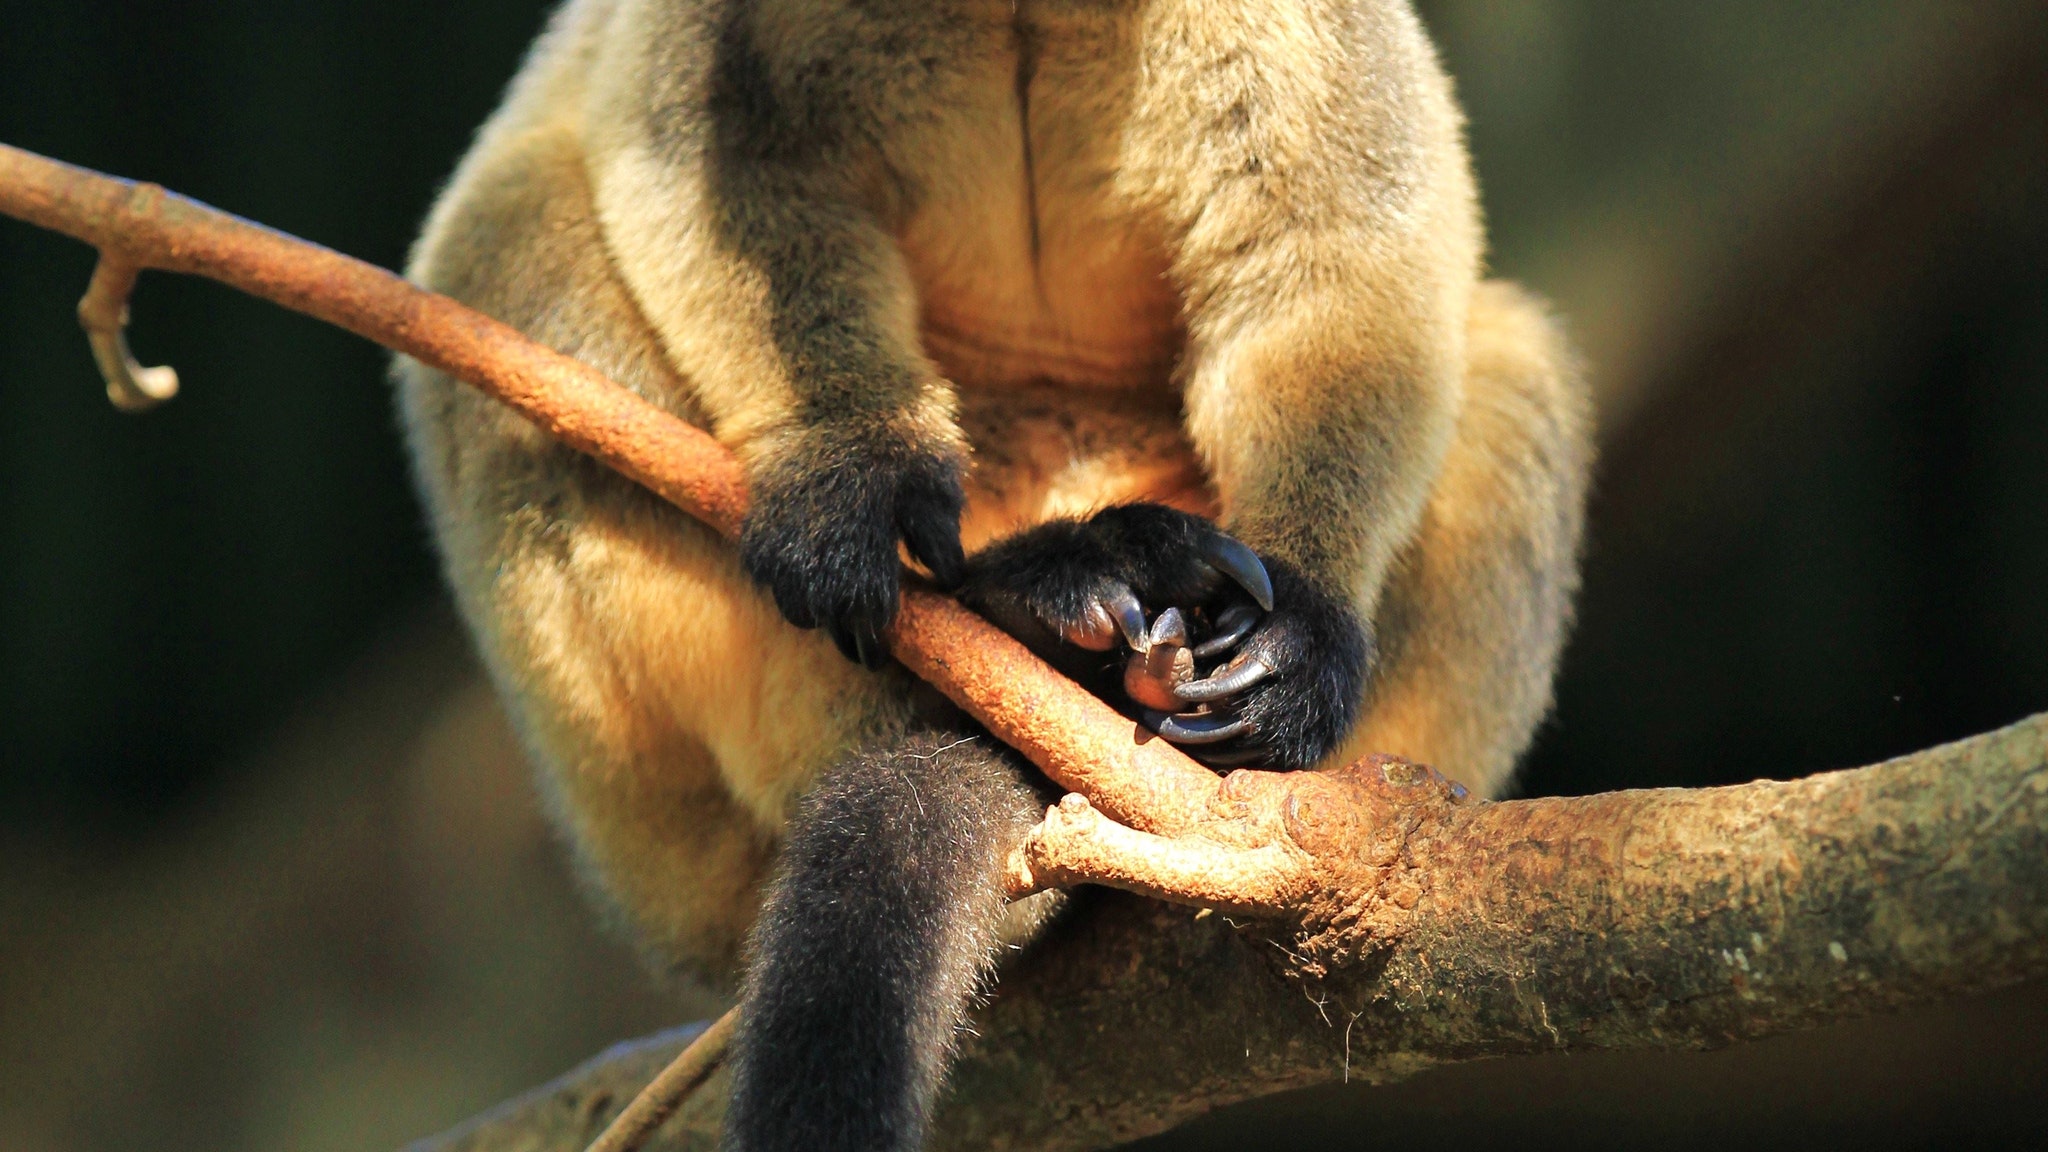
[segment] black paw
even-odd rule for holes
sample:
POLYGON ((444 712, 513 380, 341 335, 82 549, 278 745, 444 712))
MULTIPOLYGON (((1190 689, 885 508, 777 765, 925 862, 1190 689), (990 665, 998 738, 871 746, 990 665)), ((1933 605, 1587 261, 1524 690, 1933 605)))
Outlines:
POLYGON ((887 656, 881 636, 897 612, 900 583, 899 540, 944 588, 960 582, 964 564, 958 528, 964 500, 957 463, 943 456, 901 449, 860 446, 788 454, 753 480, 753 503, 739 542, 746 572, 769 589, 784 616, 801 628, 823 627, 847 657, 873 669, 887 656))
POLYGON ((1200 517, 1155 505, 1129 505, 1106 510, 1087 521, 1044 524, 980 552, 969 564, 961 598, 1105 699, 1121 703, 1149 727, 1211 765, 1255 764, 1278 769, 1307 768, 1336 747, 1353 723, 1369 662, 1370 642, 1351 607, 1323 594, 1290 567, 1262 559, 1200 517))

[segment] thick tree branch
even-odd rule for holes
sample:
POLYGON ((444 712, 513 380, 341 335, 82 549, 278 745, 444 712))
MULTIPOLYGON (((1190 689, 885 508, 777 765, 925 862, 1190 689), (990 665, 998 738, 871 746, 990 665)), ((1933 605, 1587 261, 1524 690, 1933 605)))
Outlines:
MULTIPOLYGON (((1313 881, 1306 919, 1245 924, 1113 893, 1083 903, 1063 929, 1005 968, 994 1000, 979 1013, 940 1119, 939 1148, 1091 1149, 1155 1133, 1236 1100, 1338 1080, 1393 1081, 1442 1063, 1545 1051, 1714 1047, 2039 977, 2048 971, 2048 714, 1998 732, 1862 770, 1710 790, 1664 790, 1491 804, 1457 803, 1436 776, 1395 760, 1301 781, 1248 801, 1256 820, 1274 815, 1313 881)), ((623 1094, 651 1074, 659 1056, 642 1051, 596 1064, 488 1120, 426 1147, 438 1152, 574 1149, 604 1120, 583 1113, 597 1084, 623 1094)), ((704 1092, 664 1134, 664 1147, 711 1148, 722 1095, 704 1092)))
MULTIPOLYGON (((1494 804, 1472 803, 1430 769, 1379 757, 1334 773, 1216 777, 1134 726, 950 600, 913 587, 891 641, 897 656, 1074 792, 1012 861, 1015 891, 1093 881, 1205 909, 1198 913, 1115 893, 1080 901, 1065 927, 1011 966, 964 1054, 941 1128, 944 1146, 1088 1148, 1155 1132, 1223 1102, 1343 1077, 1385 1080, 1448 1061, 1558 1048, 1711 1046, 2026 978, 2048 971, 2048 717, 1877 767, 1789 783, 1494 804)), ((104 262, 81 313, 114 396, 136 406, 169 394, 172 378, 134 364, 119 336, 127 290, 142 267, 202 274, 338 324, 463 378, 728 534, 745 514, 745 490, 734 459, 708 437, 593 372, 486 318, 374 268, 176 197, 0 146, 0 210, 98 245, 104 262)), ((681 1046, 659 1039, 601 1060, 433 1145, 446 1149, 580 1148, 681 1046)), ((724 1094, 700 1092, 664 1132, 687 1145, 709 1140, 724 1094)))
POLYGON ((1445 1061, 1563 1049, 1711 1047, 2040 976, 2048 970, 2048 715, 1985 736, 1863 770, 1711 790, 1665 790, 1492 804, 1457 804, 1438 779, 1397 762, 1290 781, 1268 799, 1315 878, 1302 919, 1231 931, 1217 919, 1116 901, 1017 970, 983 1018, 945 1122, 952 1146, 1088 1148, 1161 1130, 1221 1102, 1345 1077, 1387 1080, 1445 1061))

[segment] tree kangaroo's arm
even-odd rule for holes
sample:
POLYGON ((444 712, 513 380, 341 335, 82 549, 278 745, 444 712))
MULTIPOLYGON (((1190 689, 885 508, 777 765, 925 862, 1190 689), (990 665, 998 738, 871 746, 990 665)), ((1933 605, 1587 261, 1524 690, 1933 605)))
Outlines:
POLYGON ((656 44, 617 49, 614 67, 596 81, 590 150, 594 195, 613 259, 720 438, 742 455, 756 499, 741 542, 746 565, 794 624, 826 627, 848 656, 875 665, 884 655, 880 635, 895 613, 899 541, 944 584, 958 580, 963 440, 954 422, 952 390, 918 349, 916 297, 908 269, 886 225, 897 191, 857 88, 835 88, 763 49, 743 10, 726 28, 657 30, 656 44))
POLYGON ((1328 58, 1301 62, 1261 40, 1258 28, 1197 25, 1147 71, 1162 78, 1140 100, 1142 130, 1164 141, 1191 122, 1212 126, 1200 147, 1151 146, 1182 174, 1152 180, 1174 244, 1173 274, 1186 302, 1187 346, 1182 368, 1187 429, 1219 492, 1226 529, 1260 553, 1273 571, 1277 606, 1232 665, 1264 670, 1257 688, 1233 698, 1230 724, 1246 728, 1218 741, 1193 713, 1157 729, 1212 763, 1302 767, 1329 757, 1353 723, 1373 658, 1369 623, 1394 559, 1415 534, 1457 427, 1467 365, 1467 318, 1478 275, 1479 225, 1455 107, 1429 47, 1403 6, 1365 3, 1292 16, 1327 23, 1328 58))

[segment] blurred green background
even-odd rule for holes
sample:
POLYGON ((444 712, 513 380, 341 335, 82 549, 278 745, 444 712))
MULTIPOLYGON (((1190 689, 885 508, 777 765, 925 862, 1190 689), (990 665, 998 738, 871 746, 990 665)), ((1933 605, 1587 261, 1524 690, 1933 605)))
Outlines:
MULTIPOLYGON (((181 369, 186 395, 141 420, 107 407, 71 312, 93 258, 76 243, 0 221, 0 1149, 388 1148, 453 1122, 619 1039, 710 1010, 707 997, 650 990, 623 950, 590 927, 438 586, 394 430, 381 352, 337 331, 205 283, 150 276, 134 303, 137 354, 181 369)), ((1793 776, 1896 754, 2048 709, 2048 5, 1967 0, 1435 0, 1421 4, 1466 98, 1499 270, 1550 294, 1570 320, 1598 382, 1604 442, 1580 626, 1523 788, 1533 794, 1793 776)), ((0 140, 171 188, 389 267, 399 264, 418 219, 545 15, 533 0, 0 3, 0 140)), ((2021 994, 1712 1056, 1524 1061, 1257 1105, 1150 1147, 1699 1146, 1729 1142, 2024 1147, 2048 1142, 2048 996, 2021 994)))

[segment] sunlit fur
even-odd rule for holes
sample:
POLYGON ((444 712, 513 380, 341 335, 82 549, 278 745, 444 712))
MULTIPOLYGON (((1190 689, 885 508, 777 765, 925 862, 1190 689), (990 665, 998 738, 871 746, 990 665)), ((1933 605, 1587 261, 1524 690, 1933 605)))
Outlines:
MULTIPOLYGON (((1573 590, 1588 453, 1587 404, 1571 355, 1540 305, 1510 286, 1480 282, 1481 236, 1458 112, 1430 45, 1404 0, 569 0, 433 210, 410 274, 594 365, 739 451, 758 487, 800 480, 851 436, 970 463, 963 534, 969 549, 1047 518, 1145 498, 1208 514, 1370 620, 1380 655, 1344 757, 1371 748, 1432 763, 1481 794, 1498 793, 1545 710, 1573 590)), ((725 982, 736 972, 788 812, 816 774, 856 749, 909 749, 931 726, 906 675, 850 664, 821 633, 791 628, 714 534, 435 372, 401 364, 403 415, 451 585, 533 754, 556 819, 600 895, 659 964, 725 982)))

